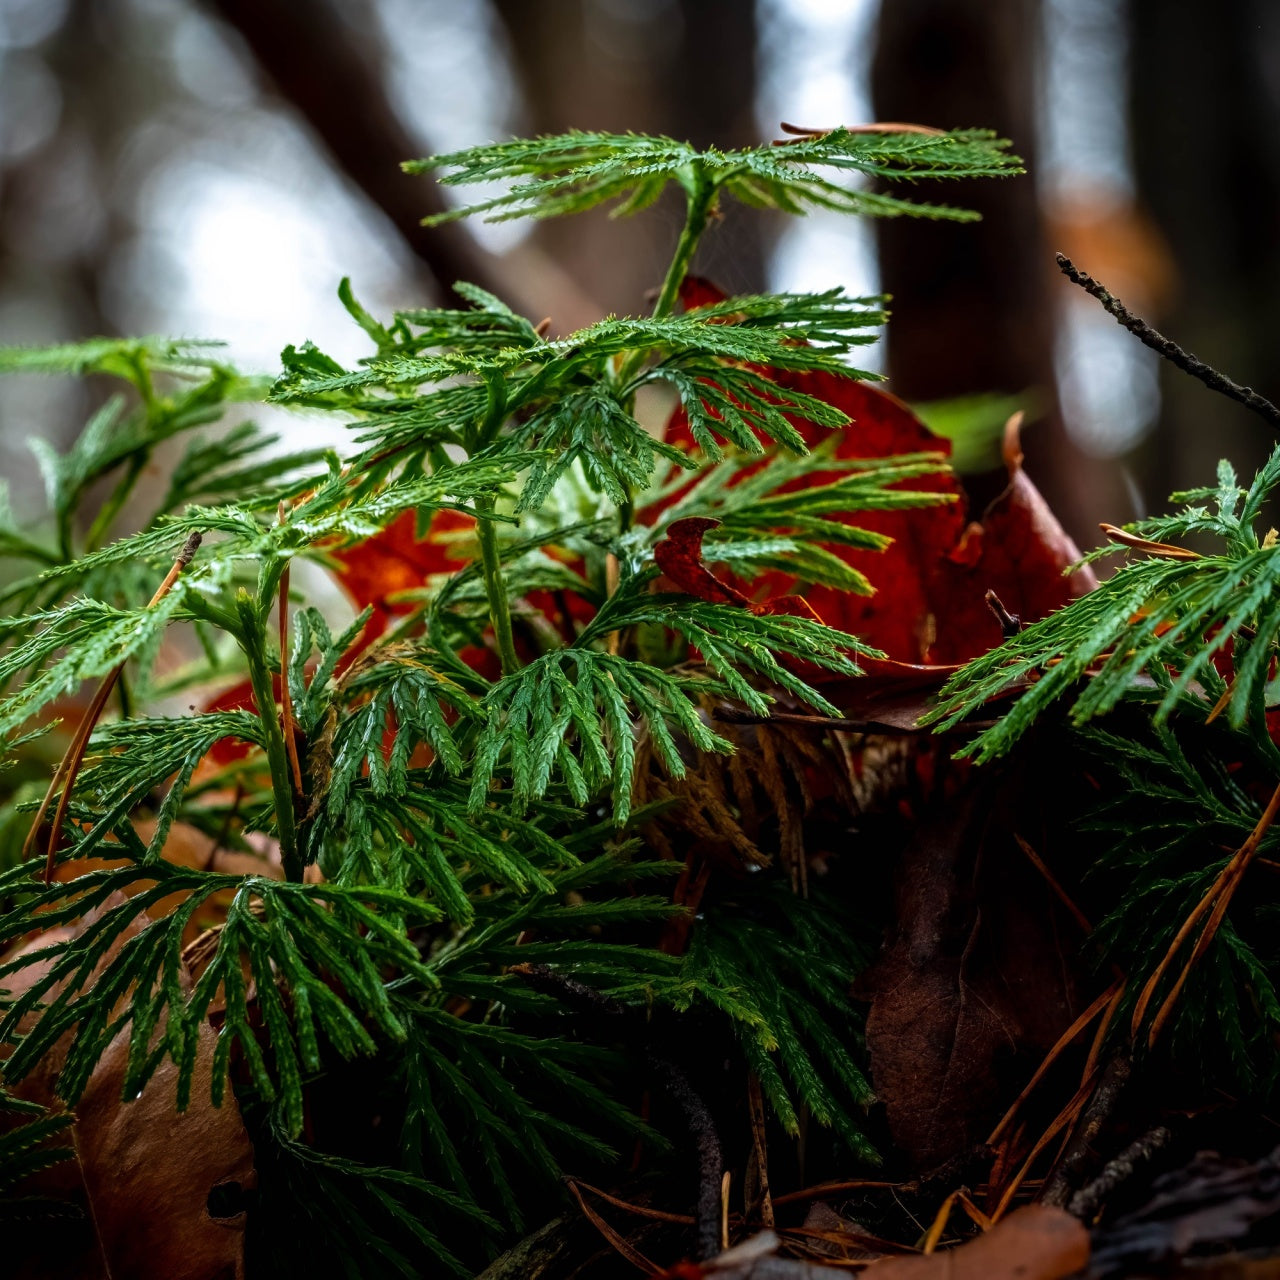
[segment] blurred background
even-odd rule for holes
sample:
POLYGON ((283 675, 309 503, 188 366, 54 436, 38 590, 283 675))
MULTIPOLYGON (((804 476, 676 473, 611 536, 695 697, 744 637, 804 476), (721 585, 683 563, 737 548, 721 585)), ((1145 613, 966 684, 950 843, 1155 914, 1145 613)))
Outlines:
MULTIPOLYGON (((732 207, 695 266, 731 289, 831 287, 895 294, 889 337, 868 358, 908 400, 934 401, 980 393, 1034 393, 1039 416, 1025 436, 1030 470, 1079 542, 1092 546, 1100 518, 1121 522, 1161 506, 1170 489, 1209 482, 1220 454, 1251 470, 1273 443, 1263 422, 1160 363, 1054 269, 1058 248, 1191 351, 1279 401, 1280 367, 1270 349, 1280 321, 1280 3, 1268 0, 854 0, 46 0, 0 0, 0 343, 43 343, 101 334, 154 332, 224 339, 243 368, 271 372, 283 345, 309 338, 344 361, 364 354, 364 340, 334 297, 343 274, 373 311, 441 299, 454 279, 471 278, 563 332, 609 311, 636 311, 659 278, 678 227, 678 210, 664 205, 623 224, 595 214, 548 226, 470 224, 425 232, 417 221, 443 198, 431 180, 402 176, 398 161, 512 134, 577 128, 651 131, 730 147, 776 136, 780 120, 818 127, 881 120, 998 128, 1030 163, 1029 178, 946 188, 944 199, 983 211, 980 225, 775 218, 732 207)), ((63 442, 77 430, 92 392, 65 382, 18 378, 0 383, 0 473, 11 480, 18 512, 40 507, 30 436, 63 442)))

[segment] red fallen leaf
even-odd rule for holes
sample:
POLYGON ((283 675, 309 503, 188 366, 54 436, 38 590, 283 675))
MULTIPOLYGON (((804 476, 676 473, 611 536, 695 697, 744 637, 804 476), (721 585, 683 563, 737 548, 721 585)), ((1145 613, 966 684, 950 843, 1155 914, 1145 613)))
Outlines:
POLYGON ((705 533, 720 524, 719 520, 703 517, 689 517, 673 522, 664 538, 655 545, 654 552, 658 566, 677 588, 687 594, 712 603, 726 603, 749 607, 749 599, 729 583, 721 581, 707 568, 702 559, 702 544, 705 533))
POLYGON ((1000 626, 985 601, 986 591, 993 590, 1008 611, 1025 622, 1035 621, 1096 587, 1096 575, 1085 565, 1066 577, 1062 571, 1077 561, 1080 554, 1022 468, 1023 456, 1019 439, 1021 415, 1015 415, 1006 426, 1003 454, 1009 484, 947 555, 948 567, 941 577, 936 616, 945 621, 929 654, 932 662, 962 662, 1000 643, 1000 626))
MULTIPOLYGON (((827 624, 852 632, 901 663, 958 664, 995 646, 1001 639, 1000 627, 984 599, 992 589, 1009 611, 1029 623, 1097 585, 1087 567, 1065 578, 1061 572, 1080 556, 1022 469, 1016 422, 1011 422, 1005 441, 1006 487, 976 521, 969 520, 965 490, 950 472, 909 481, 912 488, 956 495, 956 503, 901 511, 849 513, 848 522, 895 539, 884 552, 834 547, 836 554, 863 572, 878 589, 873 596, 860 596, 821 586, 808 587, 804 596, 827 624)), ((950 442, 933 434, 899 399, 870 384, 830 373, 768 370, 781 388, 799 390, 824 400, 845 412, 853 422, 836 445, 838 458, 873 458, 920 452, 950 453, 950 442)), ((725 295, 706 280, 690 277, 681 293, 687 309, 722 300, 725 295)), ((693 444, 686 413, 679 407, 668 422, 667 439, 674 444, 693 444)), ((814 444, 829 434, 809 422, 794 423, 807 443, 814 444)), ((778 594, 793 582, 777 572, 758 580, 778 594)), ((820 483, 832 475, 817 473, 800 484, 820 483)))
POLYGON ((817 615, 808 601, 796 596, 780 596, 761 602, 754 602, 730 583, 717 578, 706 566, 702 558, 702 543, 706 532, 719 525, 720 521, 705 517, 688 517, 672 522, 665 537, 655 545, 654 552, 658 566, 673 584, 687 594, 709 602, 738 605, 757 615, 789 615, 817 619, 817 615))
POLYGON ((353 546, 332 553, 340 567, 337 576, 338 583, 359 610, 373 605, 374 611, 357 646, 362 648, 385 631, 392 617, 409 611, 410 606, 390 599, 399 593, 421 587, 429 576, 455 571, 460 565, 449 555, 449 546, 441 535, 471 527, 474 518, 451 510, 441 510, 434 513, 426 538, 419 540, 416 535, 416 512, 406 511, 373 536, 353 546))

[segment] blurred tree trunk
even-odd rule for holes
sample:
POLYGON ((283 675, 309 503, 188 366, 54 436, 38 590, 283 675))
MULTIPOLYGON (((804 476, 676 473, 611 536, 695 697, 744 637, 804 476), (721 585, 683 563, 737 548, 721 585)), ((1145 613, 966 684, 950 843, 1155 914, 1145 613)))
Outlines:
MULTIPOLYGON (((529 4, 527 0, 494 0, 508 32, 525 99, 524 131, 553 134, 570 129, 663 133, 700 145, 739 146, 758 140, 754 117, 756 23, 753 4, 741 0, 657 0, 625 6, 593 0, 562 0, 553 6, 529 4)), ((659 285, 680 226, 679 201, 665 198, 658 207, 621 227, 601 210, 537 228, 536 239, 605 310, 631 314, 644 308, 646 292, 659 285)), ((760 289, 772 219, 731 204, 724 207, 724 222, 710 232, 694 266, 734 291, 760 289)))
POLYGON ((895 0, 882 6, 872 76, 876 117, 950 127, 990 127, 1011 138, 1032 175, 998 182, 920 183, 912 192, 920 197, 977 209, 984 219, 979 224, 927 223, 904 218, 878 224, 883 289, 894 296, 888 342, 888 370, 894 390, 905 398, 926 401, 984 392, 1017 393, 1035 389, 1046 413, 1024 436, 1030 472, 1071 534, 1087 546, 1097 541, 1096 522, 1121 510, 1115 469, 1084 456, 1065 434, 1056 402, 1053 351, 1058 282, 1045 236, 1034 177, 1036 86, 1041 53, 1038 0, 895 0))
POLYGON ((311 127, 336 164, 389 219, 436 283, 443 300, 456 280, 468 280, 497 293, 503 290, 502 272, 465 227, 457 223, 429 229, 421 226, 422 217, 446 207, 436 186, 406 177, 399 165, 420 150, 394 111, 383 86, 382 59, 370 11, 343 9, 324 0, 211 0, 210 7, 242 36, 264 74, 311 127))
MULTIPOLYGON (((117 332, 103 308, 103 282, 128 228, 117 204, 99 194, 110 187, 110 172, 153 87, 141 76, 131 84, 131 93, 121 94, 118 64, 112 61, 110 35, 98 19, 101 6, 94 0, 74 0, 58 28, 32 57, 41 59, 58 84, 60 107, 56 129, 40 146, 4 164, 0 179, 0 293, 10 306, 0 321, 0 342, 22 344, 68 341, 117 332)), ((41 507, 41 480, 27 439, 36 435, 62 448, 78 433, 82 421, 107 394, 103 389, 64 379, 6 379, 0 390, 0 475, 9 482, 16 508, 25 517, 41 507)))
MULTIPOLYGON (((1280 320, 1280 8, 1271 0, 1217 0, 1210 19, 1197 0, 1130 0, 1132 129, 1139 194, 1165 236, 1178 278, 1177 293, 1157 322, 1182 346, 1274 401, 1280 402, 1280 366, 1275 349, 1280 320)), ((1174 489, 1208 483, 1219 457, 1228 455, 1244 474, 1260 463, 1276 442, 1267 424, 1243 408, 1212 393, 1166 364, 1161 371, 1163 406, 1160 426, 1143 456, 1150 497, 1157 505, 1174 489)))

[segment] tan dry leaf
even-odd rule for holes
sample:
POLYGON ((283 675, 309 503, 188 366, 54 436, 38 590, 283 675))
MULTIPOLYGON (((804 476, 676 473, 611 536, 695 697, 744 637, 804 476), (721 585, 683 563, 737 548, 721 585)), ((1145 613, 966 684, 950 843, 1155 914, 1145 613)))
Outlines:
MULTIPOLYGON (((176 1067, 166 1059, 138 1098, 126 1102, 120 1096, 129 1053, 126 1031, 116 1037, 97 1066, 77 1107, 72 1136, 77 1158, 45 1172, 30 1190, 81 1205, 88 1220, 84 1230, 62 1225, 35 1235, 26 1251, 8 1254, 14 1280, 98 1280, 243 1280, 246 1212, 216 1219, 209 1214, 209 1196, 215 1187, 249 1189, 256 1183, 252 1146, 230 1089, 219 1109, 209 1102, 215 1031, 202 1025, 190 1104, 182 1114, 175 1109, 176 1067)), ((70 1032, 13 1091, 22 1097, 59 1109, 53 1086, 67 1051, 70 1032)), ((59 929, 33 938, 18 951, 31 952, 75 936, 73 929, 59 929)), ((19 995, 53 960, 25 969, 8 981, 11 994, 19 995)), ((118 894, 101 908, 108 911, 125 900, 118 894)), ((120 938, 103 964, 128 940, 120 938)))
POLYGON ((958 1247, 925 1256, 882 1259, 872 1263, 861 1274, 864 1280, 1061 1280, 1082 1271, 1089 1263, 1090 1249, 1089 1233, 1082 1223, 1062 1209, 1033 1204, 1013 1212, 990 1231, 958 1247))

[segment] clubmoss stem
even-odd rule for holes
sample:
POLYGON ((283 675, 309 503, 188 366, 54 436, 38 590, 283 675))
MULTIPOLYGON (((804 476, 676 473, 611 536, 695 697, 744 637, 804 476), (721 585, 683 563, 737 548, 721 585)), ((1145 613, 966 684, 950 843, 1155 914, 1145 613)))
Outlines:
POLYGON ((488 518, 494 508, 493 498, 477 502, 477 532, 481 551, 483 579, 503 674, 510 675, 519 669, 520 663, 515 651, 510 611, 502 572, 494 522, 488 518))
POLYGON ((276 712, 276 699, 261 630, 255 628, 248 631, 244 648, 253 692, 264 736, 264 747, 269 767, 283 870, 288 881, 299 882, 303 879, 303 863, 297 844, 293 783, 286 745, 279 716, 276 712))

